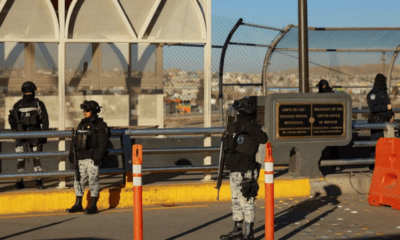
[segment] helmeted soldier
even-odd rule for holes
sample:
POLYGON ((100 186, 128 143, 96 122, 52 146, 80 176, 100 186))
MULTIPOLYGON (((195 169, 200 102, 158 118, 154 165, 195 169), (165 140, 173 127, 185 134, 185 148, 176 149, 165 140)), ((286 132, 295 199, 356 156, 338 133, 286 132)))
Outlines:
MULTIPOLYGON (((48 130, 49 124, 48 114, 44 103, 35 97, 36 86, 32 81, 28 81, 22 84, 21 90, 23 94, 23 98, 13 105, 13 109, 10 110, 9 123, 13 131, 33 131, 48 130)), ((47 138, 43 138, 39 139, 17 139, 15 151, 18 152, 33 152, 42 151, 43 147, 43 144, 47 142, 47 138)), ((34 171, 38 172, 42 171, 41 160, 38 158, 33 159, 34 171)), ((17 168, 17 172, 24 172, 26 159, 18 159, 17 168)), ((18 179, 16 185, 17 190, 25 187, 24 184, 23 179, 18 179)), ((38 189, 44 189, 43 184, 40 178, 36 180, 36 185, 38 189)))
POLYGON ((332 93, 334 92, 332 88, 329 86, 329 82, 327 80, 323 79, 322 78, 316 86, 320 88, 319 89, 318 93, 332 93))
POLYGON ((224 135, 223 143, 225 160, 225 168, 230 170, 230 183, 234 229, 226 235, 219 236, 222 239, 254 239, 253 228, 254 228, 255 212, 254 202, 259 188, 257 181, 261 165, 256 161, 255 156, 258 150, 259 144, 265 144, 268 139, 267 135, 256 122, 256 103, 250 98, 244 98, 234 102, 233 107, 237 112, 237 120, 227 127, 228 133, 224 135), (242 230, 243 226, 245 230, 243 235, 242 230))
MULTIPOLYGON (((386 77, 382 74, 378 73, 375 78, 374 86, 368 94, 367 96, 367 100, 370 111, 368 118, 368 123, 382 123, 389 122, 393 121, 394 114, 392 108, 389 96, 387 90, 386 77)), ((384 136, 383 130, 371 130, 371 140, 375 141, 384 136)), ((371 157, 375 157, 375 149, 373 149, 371 153, 371 157)))
POLYGON ((91 196, 90 207, 86 209, 85 214, 93 214, 98 213, 97 204, 99 196, 99 168, 102 160, 106 152, 109 138, 109 129, 103 119, 98 117, 101 110, 101 108, 96 101, 84 101, 80 106, 83 111, 84 117, 79 124, 72 142, 69 158, 71 163, 74 163, 77 170, 75 177, 74 185, 76 197, 76 203, 66 212, 73 213, 83 211, 82 202, 82 198, 84 194, 85 185, 88 180, 91 196))

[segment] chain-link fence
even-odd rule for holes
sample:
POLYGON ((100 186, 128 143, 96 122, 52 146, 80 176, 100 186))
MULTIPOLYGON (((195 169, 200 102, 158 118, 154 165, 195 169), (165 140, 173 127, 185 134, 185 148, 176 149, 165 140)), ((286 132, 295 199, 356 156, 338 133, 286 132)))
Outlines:
MULTIPOLYGON (((224 57, 222 83, 223 111, 232 104, 234 99, 239 99, 245 96, 257 96, 275 93, 298 93, 298 27, 289 25, 286 29, 281 29, 241 22, 237 29, 233 29, 238 20, 219 17, 214 16, 212 34, 212 122, 213 126, 222 126, 219 120, 220 110, 219 94, 221 57, 224 57), (265 84, 263 84, 262 76, 264 61, 266 70, 265 84), (232 34, 226 47, 226 52, 222 56, 225 40, 232 34), (266 54, 269 50, 273 50, 271 55, 266 54)), ((367 94, 373 86, 374 79, 377 73, 382 73, 389 76, 394 53, 399 44, 400 29, 394 28, 352 28, 333 29, 321 28, 309 28, 309 80, 311 92, 318 92, 317 83, 322 79, 327 79, 336 92, 345 92, 351 95, 353 102, 353 108, 368 108, 366 98, 367 94)), ((182 125, 189 126, 201 126, 203 122, 202 110, 203 106, 203 88, 204 80, 202 76, 204 47, 189 45, 164 46, 164 89, 166 106, 165 117, 165 127, 170 127, 182 125)), ((400 60, 396 60, 393 65, 391 76, 390 91, 393 107, 400 107, 400 100, 397 100, 399 82, 400 68, 397 64, 400 60)), ((366 113, 357 117, 366 117, 366 113)))
MULTIPOLYGON (((203 63, 203 55, 204 49, 202 45, 175 45, 164 47, 164 91, 165 111, 164 120, 166 127, 174 127, 184 125, 188 127, 194 127, 203 126, 204 118, 203 112, 204 92, 203 63)), ((279 32, 270 29, 266 29, 262 27, 249 26, 242 24, 232 36, 229 46, 227 47, 224 62, 223 82, 226 86, 223 87, 223 109, 225 110, 232 104, 234 99, 239 99, 245 96, 253 96, 262 95, 262 89, 261 74, 265 55, 268 49, 267 44, 273 40, 279 32)), ((212 126, 221 126, 220 119, 219 86, 219 80, 221 55, 224 44, 230 32, 238 20, 214 16, 212 24, 212 85, 211 89, 212 117, 212 126)))

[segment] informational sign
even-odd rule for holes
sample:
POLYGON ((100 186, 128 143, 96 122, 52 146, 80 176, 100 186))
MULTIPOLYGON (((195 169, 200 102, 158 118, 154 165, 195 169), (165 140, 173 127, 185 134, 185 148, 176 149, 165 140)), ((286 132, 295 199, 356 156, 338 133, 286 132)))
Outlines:
POLYGON ((352 103, 350 95, 343 93, 299 93, 295 94, 277 93, 266 97, 265 102, 264 125, 269 138, 268 141, 271 142, 273 147, 293 147, 302 145, 310 147, 323 146, 343 146, 349 144, 352 138, 352 103))
POLYGON ((277 113, 277 118, 276 122, 278 123, 277 136, 278 139, 286 138, 333 137, 337 136, 342 137, 345 135, 345 108, 344 103, 327 103, 321 104, 309 103, 305 104, 293 103, 283 103, 278 104, 277 113))

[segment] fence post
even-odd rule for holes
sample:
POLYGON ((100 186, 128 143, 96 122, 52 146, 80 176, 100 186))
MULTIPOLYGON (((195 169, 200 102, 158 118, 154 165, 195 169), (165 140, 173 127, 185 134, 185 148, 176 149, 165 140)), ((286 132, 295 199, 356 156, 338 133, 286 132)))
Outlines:
POLYGON ((266 153, 264 162, 265 164, 265 172, 264 170, 265 176, 265 239, 268 240, 274 240, 274 173, 273 169, 274 161, 272 155, 272 150, 271 143, 267 143, 266 146, 266 153))
POLYGON ((133 228, 134 236, 134 240, 143 240, 143 225, 142 210, 143 212, 142 205, 142 145, 136 144, 132 148, 132 153, 133 175, 133 189, 134 197, 133 201, 134 211, 134 230, 133 228))

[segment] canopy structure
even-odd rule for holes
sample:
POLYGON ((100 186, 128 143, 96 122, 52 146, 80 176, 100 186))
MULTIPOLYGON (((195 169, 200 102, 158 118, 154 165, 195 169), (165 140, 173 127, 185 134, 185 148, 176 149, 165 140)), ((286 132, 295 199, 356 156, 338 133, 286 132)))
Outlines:
MULTIPOLYGON (((24 81, 33 81, 39 89, 39 97, 50 109, 50 126, 61 130, 76 125, 80 118, 79 102, 89 98, 100 101, 104 110, 103 115, 112 126, 147 125, 163 126, 163 46, 171 44, 199 44, 203 46, 204 78, 205 89, 210 89, 211 79, 211 0, 90 0, 37 0, 33 1, 13 0, 0 0, 0 83, 5 99, 4 107, 1 112, 7 115, 10 107, 20 96, 19 88, 24 81), (121 96, 117 101, 115 95, 121 96)), ((204 108, 205 126, 210 127, 210 107, 204 108)), ((210 106, 211 91, 204 91, 205 106, 210 106)), ((5 128, 10 127, 4 123, 5 128)))

